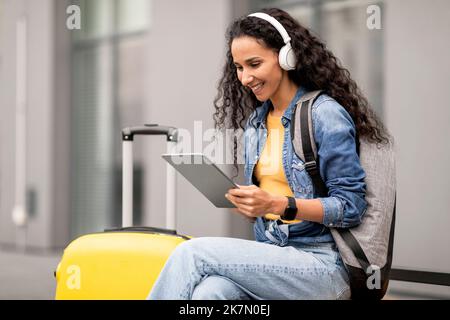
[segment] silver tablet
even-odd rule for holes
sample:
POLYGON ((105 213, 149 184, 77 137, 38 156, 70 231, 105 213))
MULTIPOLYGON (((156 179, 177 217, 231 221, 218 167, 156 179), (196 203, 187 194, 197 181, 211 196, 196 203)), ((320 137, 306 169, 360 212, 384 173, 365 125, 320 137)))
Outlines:
POLYGON ((210 160, 204 155, 200 153, 181 153, 177 154, 163 154, 162 157, 168 162, 182 175, 198 190, 214 204, 217 208, 236 208, 225 196, 229 189, 238 188, 238 186, 226 175, 210 160))

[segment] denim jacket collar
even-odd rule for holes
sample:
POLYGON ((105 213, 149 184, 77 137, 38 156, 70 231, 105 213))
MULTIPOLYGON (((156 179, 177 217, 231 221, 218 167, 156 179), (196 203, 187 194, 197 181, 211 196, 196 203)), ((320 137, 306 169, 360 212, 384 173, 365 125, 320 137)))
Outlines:
MULTIPOLYGON (((256 115, 254 121, 254 128, 259 129, 262 123, 264 126, 264 124, 267 114, 272 106, 272 102, 270 100, 266 100, 257 110, 256 115)), ((294 109, 297 102, 304 93, 305 95, 306 91, 301 87, 299 87, 294 97, 285 111, 282 117, 282 121, 284 125, 287 120, 291 121, 292 112, 294 109)))

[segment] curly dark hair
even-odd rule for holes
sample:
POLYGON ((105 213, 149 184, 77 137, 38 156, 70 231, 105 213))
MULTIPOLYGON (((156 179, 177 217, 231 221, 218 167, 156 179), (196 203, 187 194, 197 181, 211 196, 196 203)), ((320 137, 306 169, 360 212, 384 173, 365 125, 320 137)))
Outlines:
MULTIPOLYGON (((291 45, 297 57, 296 69, 288 71, 288 77, 296 84, 304 88, 308 91, 321 90, 333 98, 346 109, 355 123, 357 135, 375 143, 389 143, 392 139, 383 124, 371 108, 347 69, 343 68, 337 58, 325 47, 324 43, 315 36, 311 34, 309 30, 301 25, 286 12, 276 8, 259 10, 268 14, 279 21, 288 32, 291 39, 291 45)), ((244 129, 247 117, 261 104, 250 89, 242 85, 238 78, 231 51, 231 44, 234 39, 244 36, 249 36, 254 38, 261 44, 277 52, 285 45, 278 31, 268 22, 260 18, 245 16, 233 22, 227 30, 226 35, 227 44, 226 61, 223 71, 223 75, 218 84, 218 94, 214 100, 215 112, 213 116, 216 129, 244 129)), ((235 139, 234 148, 235 166, 236 158, 237 143, 235 139)))

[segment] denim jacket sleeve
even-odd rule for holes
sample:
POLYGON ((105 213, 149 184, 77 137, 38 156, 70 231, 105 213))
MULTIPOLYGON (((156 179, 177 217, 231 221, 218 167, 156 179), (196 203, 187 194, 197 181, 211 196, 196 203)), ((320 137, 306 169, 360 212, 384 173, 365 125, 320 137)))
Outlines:
POLYGON ((328 197, 319 198, 323 206, 324 211, 323 224, 330 227, 348 228, 360 224, 363 215, 367 207, 367 203, 365 199, 366 187, 364 180, 365 173, 362 167, 356 150, 355 133, 355 125, 349 113, 336 101, 329 98, 319 98, 312 108, 312 115, 314 127, 314 131, 318 155, 320 173, 328 189, 328 197))

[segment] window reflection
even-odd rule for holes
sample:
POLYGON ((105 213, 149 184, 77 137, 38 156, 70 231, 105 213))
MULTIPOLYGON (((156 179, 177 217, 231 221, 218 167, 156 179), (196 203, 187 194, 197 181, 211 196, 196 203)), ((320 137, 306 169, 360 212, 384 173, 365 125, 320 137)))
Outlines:
MULTIPOLYGON (((108 227, 121 226, 121 177, 122 149, 119 131, 125 126, 142 122, 142 110, 145 101, 146 43, 150 19, 150 0, 82 0, 71 2, 80 6, 82 28, 72 32, 72 91, 71 142, 72 163, 71 174, 71 236, 100 231, 108 227)), ((135 155, 134 217, 136 225, 140 221, 142 209, 142 192, 143 174, 139 160, 141 152, 136 146, 135 155)))

